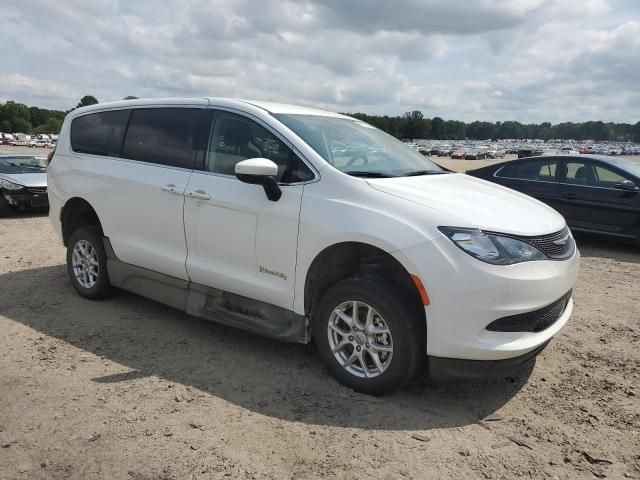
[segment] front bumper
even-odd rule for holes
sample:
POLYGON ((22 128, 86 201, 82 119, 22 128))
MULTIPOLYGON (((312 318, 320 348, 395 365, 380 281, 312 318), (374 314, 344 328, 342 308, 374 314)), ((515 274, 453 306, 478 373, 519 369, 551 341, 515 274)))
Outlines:
POLYGON ((4 190, 0 192, 8 202, 12 206, 20 208, 48 208, 49 204, 46 188, 32 188, 28 187, 22 190, 14 191, 4 190))
POLYGON ((545 344, 566 324, 572 313, 573 299, 568 301, 562 314, 550 327, 538 332, 514 331, 516 332, 488 331, 487 326, 498 319, 535 311, 551 305, 572 289, 576 280, 579 264, 579 254, 577 250, 571 258, 560 261, 550 260, 529 262, 504 266, 491 265, 477 260, 459 249, 448 239, 443 237, 394 253, 396 259, 413 270, 408 273, 419 275, 428 293, 431 304, 425 307, 427 327, 427 355, 434 357, 471 360, 500 360, 522 356, 545 344))
POLYGON ((429 378, 436 381, 465 380, 487 381, 488 380, 509 377, 518 371, 526 364, 532 361, 548 345, 548 341, 523 355, 511 358, 499 360, 471 360, 436 357, 428 357, 428 374, 429 378))

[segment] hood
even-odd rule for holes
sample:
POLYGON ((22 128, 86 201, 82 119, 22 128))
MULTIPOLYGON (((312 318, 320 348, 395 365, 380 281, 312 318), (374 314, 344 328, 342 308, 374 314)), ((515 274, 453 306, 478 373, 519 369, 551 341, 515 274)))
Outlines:
POLYGON ((496 184, 463 174, 443 174, 367 180, 372 188, 413 202, 440 213, 439 226, 448 226, 478 228, 483 230, 517 235, 530 236, 546 234, 561 230, 567 224, 560 214, 546 205, 526 195, 496 184))
POLYGON ((47 175, 45 171, 41 173, 24 173, 14 174, 0 173, 0 177, 9 181, 15 183, 23 185, 27 187, 47 187, 47 175))

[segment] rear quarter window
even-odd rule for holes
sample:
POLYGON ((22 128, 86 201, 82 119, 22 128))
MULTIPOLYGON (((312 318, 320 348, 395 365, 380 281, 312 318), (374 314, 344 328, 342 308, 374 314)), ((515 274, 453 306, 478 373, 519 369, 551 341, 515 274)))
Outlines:
POLYGON ((92 113, 80 116, 74 119, 71 124, 71 132, 70 137, 72 150, 79 153, 84 153, 108 156, 119 156, 124 132, 130 111, 128 110, 117 110, 113 111, 92 113))
POLYGON ((495 175, 498 177, 509 178, 517 178, 517 174, 518 166, 515 162, 510 164, 506 165, 501 168, 497 171, 495 175))

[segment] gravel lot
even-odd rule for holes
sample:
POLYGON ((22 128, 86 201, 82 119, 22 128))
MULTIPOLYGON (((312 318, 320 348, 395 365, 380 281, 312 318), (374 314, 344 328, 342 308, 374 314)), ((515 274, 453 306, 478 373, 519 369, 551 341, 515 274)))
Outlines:
POLYGON ((431 384, 425 378, 393 396, 376 398, 354 393, 331 380, 311 346, 285 344, 188 317, 182 313, 125 292, 105 301, 90 302, 75 294, 65 274, 63 247, 58 244, 46 216, 32 215, 0 219, 0 478, 51 479, 161 479, 206 478, 277 479, 336 478, 345 479, 602 478, 640 478, 640 248, 578 236, 583 261, 575 293, 574 318, 532 365, 511 378, 487 384, 431 384))

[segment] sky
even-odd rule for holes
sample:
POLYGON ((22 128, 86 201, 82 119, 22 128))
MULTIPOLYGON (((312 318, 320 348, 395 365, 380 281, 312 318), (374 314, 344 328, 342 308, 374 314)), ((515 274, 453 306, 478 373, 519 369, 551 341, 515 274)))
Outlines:
POLYGON ((425 116, 461 120, 552 122, 597 120, 636 123, 640 116, 640 0, 163 0, 24 0, 16 1, 0 0, 2 15, 0 34, 0 101, 15 100, 30 105, 67 110, 88 93, 103 102, 117 100, 129 95, 144 97, 218 96, 256 99, 313 106, 336 111, 396 115, 420 109, 425 116))

